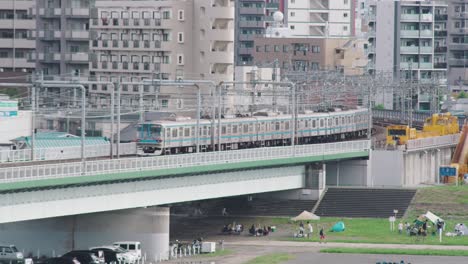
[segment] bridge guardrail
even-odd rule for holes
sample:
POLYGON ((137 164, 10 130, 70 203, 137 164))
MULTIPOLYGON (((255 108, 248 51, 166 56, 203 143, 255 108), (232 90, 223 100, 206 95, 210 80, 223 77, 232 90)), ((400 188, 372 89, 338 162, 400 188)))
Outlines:
MULTIPOLYGON (((35 161, 56 160, 79 159, 81 156, 81 146, 76 147, 66 147, 44 148, 37 148, 35 151, 35 161)), ((22 149, 20 150, 8 150, 0 151, 0 163, 13 162, 25 162, 32 161, 31 156, 31 149, 22 149)), ((110 144, 103 144, 101 145, 86 146, 85 150, 87 158, 104 157, 110 155, 110 144)), ((120 155, 136 155, 136 143, 120 143, 120 155)), ((116 153, 116 144, 114 144, 113 152, 116 153)))
POLYGON ((262 160, 268 160, 295 157, 317 156, 364 151, 368 151, 371 148, 369 139, 368 140, 352 141, 322 144, 302 145, 282 147, 274 147, 216 152, 200 153, 138 158, 90 161, 86 162, 84 169, 81 162, 64 163, 2 168, 0 168, 0 183, 16 182, 33 180, 63 178, 81 176, 89 176, 134 171, 134 172, 152 170, 156 170, 207 165, 214 165, 262 160))
POLYGON ((408 151, 421 149, 438 147, 439 146, 446 146, 453 145, 458 143, 460 138, 460 134, 456 134, 452 135, 449 135, 434 137, 411 140, 408 140, 406 147, 408 151))

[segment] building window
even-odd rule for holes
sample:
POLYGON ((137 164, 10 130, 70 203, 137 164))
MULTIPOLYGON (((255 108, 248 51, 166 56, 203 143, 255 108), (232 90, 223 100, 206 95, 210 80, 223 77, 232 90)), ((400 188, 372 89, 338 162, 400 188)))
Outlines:
POLYGON ((163 19, 170 19, 170 11, 164 11, 163 14, 163 19))
POLYGON ((344 18, 348 17, 348 13, 343 13, 343 17, 346 17, 344 18))
POLYGON ((178 43, 184 43, 184 37, 183 32, 179 32, 178 35, 178 43))
POLYGON ((184 21, 185 19, 184 14, 184 10, 178 10, 178 20, 180 21, 184 21))
POLYGON ((290 16, 292 17, 295 17, 295 12, 290 12, 290 16))
POLYGON ((295 28, 294 24, 293 26, 292 24, 290 27, 291 30, 294 30, 295 28))
POLYGON ((168 100, 166 99, 162 99, 161 104, 162 108, 168 108, 168 100))
POLYGON ((280 52, 280 46, 278 45, 274 45, 274 51, 276 52, 280 52))
POLYGON ((177 65, 184 65, 184 59, 183 54, 178 54, 177 57, 177 65))

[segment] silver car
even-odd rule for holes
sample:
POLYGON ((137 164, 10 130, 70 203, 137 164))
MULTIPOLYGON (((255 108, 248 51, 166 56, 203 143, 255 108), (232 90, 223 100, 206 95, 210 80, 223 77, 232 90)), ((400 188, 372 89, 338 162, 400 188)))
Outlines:
POLYGON ((0 264, 23 264, 24 262, 24 257, 22 253, 17 250, 16 246, 12 245, 2 244, 0 244, 0 264))

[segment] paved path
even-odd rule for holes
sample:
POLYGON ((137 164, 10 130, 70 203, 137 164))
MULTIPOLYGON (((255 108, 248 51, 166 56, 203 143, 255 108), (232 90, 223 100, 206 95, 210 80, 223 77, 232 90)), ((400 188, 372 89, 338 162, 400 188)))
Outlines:
POLYGON ((332 242, 328 243, 308 242, 281 241, 263 240, 259 241, 245 240, 239 241, 231 241, 225 242, 226 245, 245 246, 260 246, 258 245, 269 247, 300 247, 307 248, 311 247, 326 248, 336 247, 357 248, 379 248, 396 249, 400 248, 405 249, 436 249, 459 250, 468 250, 468 246, 463 246, 435 245, 424 245, 402 244, 377 244, 355 243, 344 243, 332 242))
POLYGON ((403 244, 375 244, 353 243, 340 243, 332 242, 328 243, 308 242, 282 241, 260 240, 240 240, 238 241, 226 241, 224 244, 226 249, 231 249, 234 253, 230 255, 208 258, 200 256, 169 261, 169 263, 186 264, 238 264, 245 263, 254 258, 260 256, 279 252, 288 253, 295 256, 295 259, 285 263, 286 264, 319 263, 328 263, 333 264, 338 263, 357 264, 370 263, 374 264, 378 262, 390 261, 399 263, 402 259, 407 263, 439 264, 437 263, 451 264, 466 263, 468 258, 464 257, 426 256, 385 255, 363 254, 338 254, 318 253, 323 248, 341 247, 354 248, 387 248, 418 249, 437 249, 460 250, 468 250, 468 246, 419 245, 403 244))

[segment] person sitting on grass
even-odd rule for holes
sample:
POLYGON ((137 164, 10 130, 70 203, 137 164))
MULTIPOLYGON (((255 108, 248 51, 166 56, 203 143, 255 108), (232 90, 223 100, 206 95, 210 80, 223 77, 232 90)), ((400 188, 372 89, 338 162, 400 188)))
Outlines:
POLYGON ((253 236, 257 235, 256 234, 256 230, 254 224, 252 224, 251 228, 249 230, 249 234, 253 236))

